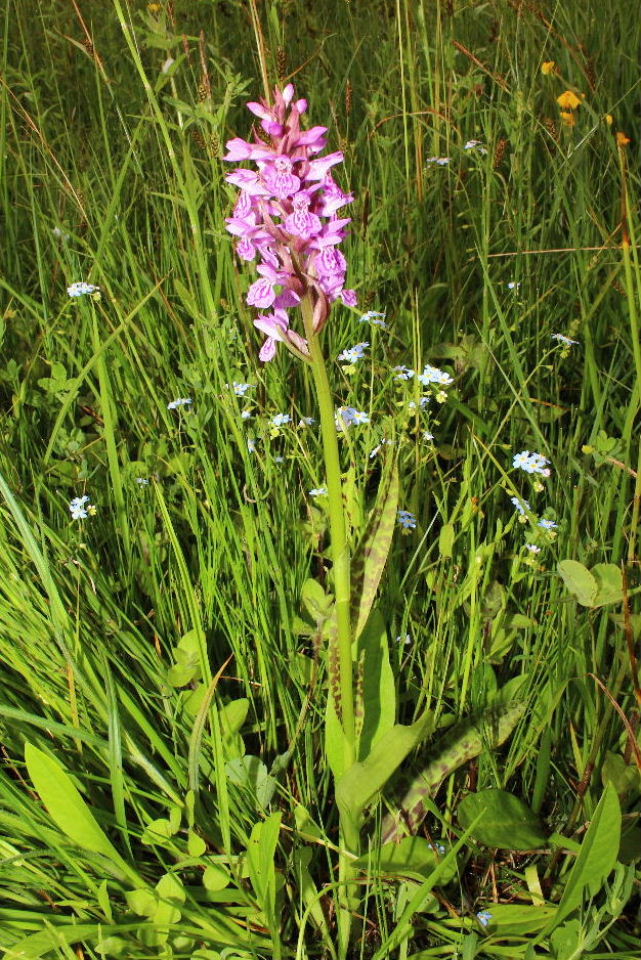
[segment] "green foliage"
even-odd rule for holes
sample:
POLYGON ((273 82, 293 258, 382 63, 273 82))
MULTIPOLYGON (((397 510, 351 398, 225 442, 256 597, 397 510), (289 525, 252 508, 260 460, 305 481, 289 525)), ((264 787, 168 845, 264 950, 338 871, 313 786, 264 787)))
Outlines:
POLYGON ((531 4, 270 0, 258 5, 260 44, 246 3, 109 3, 98 5, 6 0, 0 33, 0 345, 0 681, 0 943, 9 960, 76 956, 205 960, 331 954, 336 935, 336 779, 344 808, 365 821, 353 957, 531 957, 637 956, 639 935, 635 898, 641 876, 640 783, 631 736, 637 708, 628 639, 638 647, 640 263, 637 118, 641 27, 628 2, 531 4), (236 260, 224 223, 233 203, 221 160, 226 139, 250 134, 245 101, 261 97, 260 50, 270 79, 289 76, 346 160, 341 186, 356 195, 347 255, 360 310, 337 307, 322 335, 335 401, 368 411, 370 422, 340 438, 353 553, 354 664, 361 710, 358 765, 346 773, 341 727, 327 696, 334 591, 326 504, 305 492, 324 483, 319 427, 298 423, 317 415, 307 371, 284 355, 263 366, 245 293, 250 270, 236 260), (455 379, 445 402, 420 407, 420 383, 397 379, 396 365, 420 369, 438 364, 455 379), (551 458, 549 479, 513 470, 511 457, 525 448, 551 458), (536 813, 537 853, 513 853, 523 805, 536 813), (556 98, 567 88, 585 95, 572 127, 563 125, 556 98), (490 796, 512 797, 495 812, 493 837, 470 812, 490 796), (357 341, 369 341, 368 357, 347 371, 334 358, 357 341), (80 278, 101 286, 99 297, 70 300, 65 288, 80 278), (87 493, 97 513, 72 522, 68 502, 87 493), (416 515, 416 530, 402 531, 395 523, 397 508, 416 515), (386 310, 385 328, 358 322, 367 310, 386 310), (622 246, 622 197, 626 197, 629 247, 622 246), (290 412, 292 423, 274 432, 271 417, 290 412), (166 408, 177 397, 192 397, 192 407, 166 408), (512 496, 530 504, 523 516, 513 509, 512 496), (571 347, 550 338, 557 332, 580 342, 571 347), (473 915, 482 908, 493 916, 486 927, 473 915), (227 385, 250 382, 245 398, 227 385))
POLYGON ((524 802, 506 791, 494 789, 487 789, 474 794, 470 794, 461 801, 458 808, 458 817, 462 827, 470 830, 474 838, 487 846, 519 851, 532 849, 545 845, 546 838, 538 818, 524 802))

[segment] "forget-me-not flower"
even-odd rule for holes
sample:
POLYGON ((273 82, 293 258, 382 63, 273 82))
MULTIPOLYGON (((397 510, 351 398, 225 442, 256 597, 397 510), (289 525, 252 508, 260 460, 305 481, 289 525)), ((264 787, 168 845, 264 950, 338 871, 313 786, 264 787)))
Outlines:
POLYGON ((545 465, 551 462, 541 454, 525 450, 514 456, 513 461, 513 467, 523 470, 528 473, 533 474, 538 474, 544 476, 550 476, 550 470, 545 465))
POLYGON ((436 384, 442 386, 448 386, 453 383, 453 377, 447 373, 439 369, 428 364, 426 364, 424 368, 423 373, 418 375, 418 379, 423 385, 436 384))
POLYGON ((551 520, 546 518, 539 520, 537 525, 542 528, 548 530, 558 529, 558 524, 551 520))
POLYGON ((480 924, 484 927, 488 926, 492 919, 492 914, 486 910, 482 910, 476 914, 478 920, 480 924))
POLYGON ((414 529, 416 528, 416 518, 414 514, 405 510, 397 510, 397 521, 400 526, 407 530, 414 529))
POLYGON ((350 364, 354 364, 365 357, 365 349, 370 346, 369 342, 356 343, 353 347, 348 348, 338 355, 338 361, 350 364))
POLYGON ((89 502, 91 498, 87 495, 83 495, 85 496, 73 498, 69 504, 69 509, 73 520, 79 520, 87 518, 91 509, 89 502))
POLYGON ((314 488, 308 491, 310 496, 315 497, 326 496, 328 492, 326 486, 321 486, 323 487, 314 488))
POLYGON ((387 325, 384 319, 386 315, 386 312, 368 311, 360 317, 359 322, 370 322, 371 325, 386 328, 387 325))
POLYGON ((273 426, 278 427, 285 425, 291 421, 291 415, 286 413, 279 413, 272 417, 271 422, 273 426))
POLYGON ((510 498, 512 503, 520 515, 525 515, 527 511, 531 511, 531 508, 529 502, 518 497, 515 496, 510 498))
POLYGON ((167 409, 172 410, 184 406, 191 405, 193 402, 192 398, 179 398, 172 401, 167 404, 167 409))
POLYGON ((406 381, 412 379, 415 375, 415 371, 411 369, 404 365, 398 365, 393 368, 396 375, 395 379, 400 380, 406 381))
POLYGON ((556 340, 561 343, 567 346, 576 345, 580 342, 570 338, 566 336, 559 333, 551 334, 551 338, 556 340))
POLYGON ((68 297, 76 298, 85 295, 92 294, 98 291, 100 287, 81 281, 72 283, 67 289, 68 297))

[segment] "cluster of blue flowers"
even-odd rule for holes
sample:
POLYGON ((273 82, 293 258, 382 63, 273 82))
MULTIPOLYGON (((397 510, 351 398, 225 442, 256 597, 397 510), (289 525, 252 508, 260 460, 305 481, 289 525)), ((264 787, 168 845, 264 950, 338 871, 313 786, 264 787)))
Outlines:
POLYGON ((548 459, 539 453, 524 450, 513 457, 513 467, 520 469, 530 474, 538 474, 546 477, 550 476, 550 470, 546 465, 550 463, 548 459))
POLYGON ((341 352, 338 356, 338 361, 352 365, 365 358, 365 350, 370 346, 369 342, 361 342, 341 352))

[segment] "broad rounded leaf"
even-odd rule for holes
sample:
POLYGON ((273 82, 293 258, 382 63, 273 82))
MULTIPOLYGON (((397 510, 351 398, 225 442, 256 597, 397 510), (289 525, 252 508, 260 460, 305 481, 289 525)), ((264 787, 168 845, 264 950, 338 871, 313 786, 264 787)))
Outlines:
POLYGON ((588 569, 582 564, 576 561, 567 559, 560 562, 558 566, 558 570, 568 590, 582 606, 593 606, 597 595, 598 587, 597 582, 588 569))
POLYGON ((506 791, 495 789, 489 789, 466 796, 458 808, 458 818, 463 828, 467 829, 480 814, 481 818, 473 829, 472 834, 477 840, 487 846, 512 850, 529 850, 546 844, 546 838, 538 818, 524 802, 506 791))

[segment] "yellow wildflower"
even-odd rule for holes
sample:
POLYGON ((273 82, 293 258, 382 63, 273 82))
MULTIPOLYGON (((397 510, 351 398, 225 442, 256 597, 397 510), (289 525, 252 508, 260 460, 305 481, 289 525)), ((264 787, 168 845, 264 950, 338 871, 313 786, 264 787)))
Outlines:
POLYGON ((569 127, 572 127, 576 125, 576 116, 574 112, 570 111, 561 111, 561 114, 560 114, 563 124, 569 127))
POLYGON ((604 118, 608 126, 612 126, 613 122, 613 116, 610 114, 606 114, 604 118))
POLYGON ((562 110, 574 110, 581 104, 582 99, 573 92, 569 90, 567 90, 557 98, 557 102, 562 110))
POLYGON ((627 145, 631 142, 624 132, 620 131, 616 133, 616 141, 618 146, 623 147, 627 145))
POLYGON ((541 72, 546 76, 557 73, 557 66, 554 60, 543 62, 541 66, 541 72))
POLYGON ((148 3, 147 6, 148 11, 153 14, 159 13, 162 9, 162 5, 159 3, 148 3))

